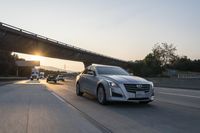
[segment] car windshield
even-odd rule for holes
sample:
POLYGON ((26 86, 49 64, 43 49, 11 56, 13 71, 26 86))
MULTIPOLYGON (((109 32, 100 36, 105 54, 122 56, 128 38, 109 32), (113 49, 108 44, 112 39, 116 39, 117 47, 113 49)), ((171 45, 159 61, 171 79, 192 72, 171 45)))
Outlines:
POLYGON ((110 67, 98 66, 97 68, 96 66, 97 73, 101 75, 129 75, 125 70, 119 67, 110 67))

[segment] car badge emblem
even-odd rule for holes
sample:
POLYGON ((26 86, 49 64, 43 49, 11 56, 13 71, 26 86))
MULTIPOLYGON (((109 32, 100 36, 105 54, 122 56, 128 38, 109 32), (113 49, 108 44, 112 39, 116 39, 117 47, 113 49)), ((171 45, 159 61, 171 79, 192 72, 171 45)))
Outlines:
POLYGON ((139 84, 135 86, 138 88, 142 88, 142 86, 143 85, 139 84))

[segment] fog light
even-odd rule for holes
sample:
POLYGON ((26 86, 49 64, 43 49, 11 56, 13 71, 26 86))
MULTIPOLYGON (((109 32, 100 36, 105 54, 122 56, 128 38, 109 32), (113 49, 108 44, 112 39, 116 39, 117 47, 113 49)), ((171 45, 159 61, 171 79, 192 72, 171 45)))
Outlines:
POLYGON ((123 97, 122 94, 117 94, 119 93, 112 92, 112 96, 115 97, 123 97))

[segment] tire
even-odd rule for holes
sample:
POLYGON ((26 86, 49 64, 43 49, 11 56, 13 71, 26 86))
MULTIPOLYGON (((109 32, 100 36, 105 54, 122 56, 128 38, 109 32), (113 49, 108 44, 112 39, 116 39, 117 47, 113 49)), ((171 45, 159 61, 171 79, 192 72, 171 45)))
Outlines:
POLYGON ((45 81, 48 83, 48 80, 45 81))
POLYGON ((80 89, 80 84, 78 82, 76 85, 76 95, 78 96, 82 96, 83 95, 83 91, 82 93, 80 89))
POLYGON ((55 83, 57 83, 56 79, 54 82, 55 83))
POLYGON ((106 96, 105 91, 103 86, 99 86, 98 88, 97 95, 97 99, 100 104, 105 105, 107 104, 106 96))

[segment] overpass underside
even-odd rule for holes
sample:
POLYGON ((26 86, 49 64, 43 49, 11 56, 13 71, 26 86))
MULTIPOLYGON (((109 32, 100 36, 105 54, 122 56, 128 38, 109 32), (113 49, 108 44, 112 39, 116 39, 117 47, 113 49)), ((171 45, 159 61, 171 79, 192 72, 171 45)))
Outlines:
POLYGON ((38 54, 42 56, 61 59, 68 60, 83 62, 85 66, 87 66, 93 63, 98 64, 111 65, 115 65, 124 67, 128 64, 127 63, 126 61, 120 60, 110 57, 102 55, 89 51, 82 49, 51 39, 45 37, 40 35, 35 34, 31 32, 14 27, 6 24, 0 23, 0 49, 3 50, 28 54, 34 54, 32 55, 38 54))

